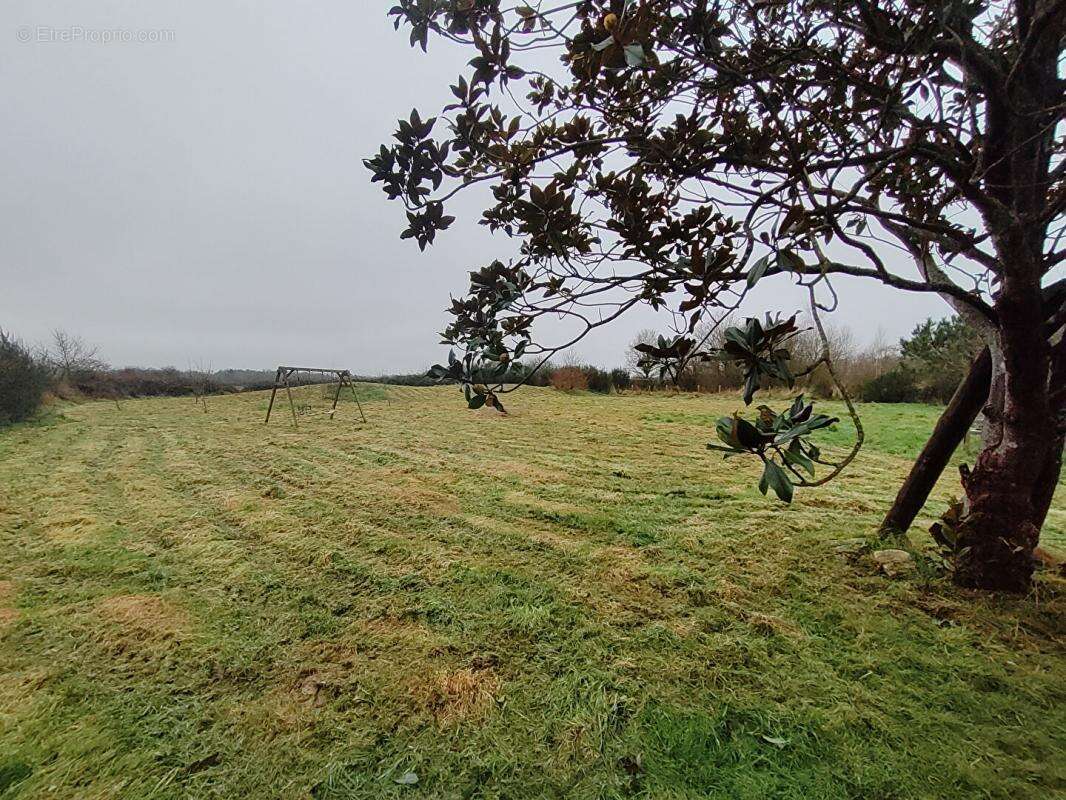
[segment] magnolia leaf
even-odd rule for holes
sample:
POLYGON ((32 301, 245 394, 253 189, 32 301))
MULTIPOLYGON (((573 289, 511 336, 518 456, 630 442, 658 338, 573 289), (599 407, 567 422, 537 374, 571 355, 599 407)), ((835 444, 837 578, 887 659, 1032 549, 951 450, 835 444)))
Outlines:
POLYGON ((796 271, 801 271, 805 265, 803 261, 797 254, 790 250, 780 250, 777 255, 777 263, 781 268, 796 271))
POLYGON ((777 445, 784 444, 798 437, 804 436, 816 430, 828 427, 837 423, 839 419, 835 417, 830 417, 823 414, 819 414, 808 419, 779 434, 773 442, 777 445))
POLYGON ((764 470, 759 486, 761 493, 766 494, 768 488, 773 489, 778 498, 785 503, 791 503, 794 493, 794 487, 785 470, 775 462, 771 460, 766 460, 764 470))
POLYGON ((759 387, 759 380, 757 372, 753 371, 748 376, 745 384, 743 398, 746 405, 750 405, 755 394, 759 387))
POLYGON ((738 442, 746 449, 755 449, 764 442, 763 437, 755 426, 746 420, 735 415, 733 418, 732 433, 738 442))
POLYGON ((814 464, 803 451, 801 443, 798 439, 794 439, 790 444, 789 448, 783 451, 783 457, 788 464, 804 469, 813 477, 815 473, 814 464))
POLYGON ((779 230, 779 234, 783 235, 787 233, 805 218, 806 212, 802 206, 797 205, 790 208, 786 214, 779 230))
POLYGON ((733 431, 733 417, 722 417, 717 422, 716 427, 716 431, 720 439, 731 448, 735 450, 742 450, 743 448, 733 431))
POLYGON ((770 256, 763 256, 754 263, 747 274, 747 284, 748 288, 752 287, 765 275, 770 263, 770 256))

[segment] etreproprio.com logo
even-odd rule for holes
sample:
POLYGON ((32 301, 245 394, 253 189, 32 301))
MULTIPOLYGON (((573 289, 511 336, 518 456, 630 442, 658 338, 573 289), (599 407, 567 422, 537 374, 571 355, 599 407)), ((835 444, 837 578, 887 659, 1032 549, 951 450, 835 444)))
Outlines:
POLYGON ((175 31, 166 29, 95 28, 77 25, 61 26, 37 25, 25 25, 17 28, 16 39, 22 43, 68 43, 111 44, 168 43, 175 41, 175 31))

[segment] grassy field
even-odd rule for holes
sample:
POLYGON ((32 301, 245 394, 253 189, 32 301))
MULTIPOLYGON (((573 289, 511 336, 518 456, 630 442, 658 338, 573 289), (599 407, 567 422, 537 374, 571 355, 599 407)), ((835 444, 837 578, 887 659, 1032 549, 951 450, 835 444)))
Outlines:
MULTIPOLYGON (((36 424, 0 431, 0 798, 689 798, 747 799, 1046 798, 1066 796, 1066 626, 1062 580, 1045 576, 1028 598, 999 598, 958 591, 933 574, 887 579, 866 555, 837 552, 842 540, 870 537, 938 410, 922 406, 865 406, 869 447, 843 479, 784 507, 757 494, 758 466, 706 452, 715 418, 737 406, 734 396, 570 396, 529 388, 512 397, 510 416, 466 411, 455 389, 376 389, 366 407, 369 425, 357 425, 349 403, 333 422, 319 415, 293 430, 287 407, 265 428, 263 393, 208 399, 207 414, 187 398, 69 405, 36 424)), ((1066 543, 1066 496, 1054 504, 1046 541, 1066 543)), ((937 493, 939 509, 957 482, 951 475, 937 493)), ((827 436, 843 446, 845 429, 827 436)), ((303 389, 319 405, 321 389, 303 389)))

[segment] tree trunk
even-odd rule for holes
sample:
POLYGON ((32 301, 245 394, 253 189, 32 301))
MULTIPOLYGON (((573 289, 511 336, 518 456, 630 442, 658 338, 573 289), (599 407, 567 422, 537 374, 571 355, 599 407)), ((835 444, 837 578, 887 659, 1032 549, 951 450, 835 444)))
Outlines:
MULTIPOLYGON (((978 466, 964 481, 968 506, 959 536, 960 554, 956 565, 955 580, 960 586, 990 590, 1024 592, 1029 588, 1034 567, 1033 553, 1039 541, 1039 516, 1032 501, 1038 480, 1029 474, 1033 470, 1024 470, 1020 461, 994 453, 979 461, 978 466)), ((1015 440, 1022 438, 1012 433, 1011 438, 1015 440)))
POLYGON ((901 535, 905 533, 923 507, 931 491, 957 448, 962 442, 988 397, 991 378, 991 355, 986 347, 972 364, 968 373, 953 395, 898 493, 881 526, 881 532, 901 535))
POLYGON ((985 409, 987 429, 985 443, 972 472, 963 476, 966 504, 959 534, 960 553, 956 566, 955 581, 965 587, 1023 592, 1029 587, 1034 566, 1033 556, 1043 519, 1034 502, 1041 494, 1058 425, 1052 414, 1049 395, 1050 347, 1045 336, 1039 278, 1021 269, 1006 276, 996 302, 998 321, 998 340, 991 349, 993 374, 989 402, 985 409))
MULTIPOLYGON (((896 497, 881 526, 882 533, 905 534, 920 512, 954 451, 963 440, 990 394, 991 374, 991 358, 987 346, 971 365, 970 370, 951 399, 896 497)), ((1051 503, 1061 470, 1062 449, 1066 441, 1066 416, 1061 412, 1066 406, 1066 345, 1061 339, 1055 350, 1049 386, 1052 391, 1059 387, 1058 394, 1051 397, 1052 407, 1058 410, 1058 430, 1034 499, 1038 518, 1037 526, 1041 527, 1051 503)), ((1056 335, 1063 322, 1061 309, 1066 301, 1066 278, 1043 289, 1044 309, 1047 326, 1045 332, 1049 340, 1056 335)))

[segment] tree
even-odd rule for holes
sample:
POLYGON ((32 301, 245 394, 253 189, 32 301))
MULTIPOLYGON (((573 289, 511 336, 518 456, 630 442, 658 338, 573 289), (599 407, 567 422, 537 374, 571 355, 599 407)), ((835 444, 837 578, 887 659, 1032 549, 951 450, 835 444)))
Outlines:
POLYGON ((88 345, 82 338, 57 328, 53 333, 53 346, 48 355, 55 376, 58 381, 69 381, 87 373, 103 370, 107 367, 98 357, 98 348, 88 345))
POLYGON ((971 364, 983 347, 983 343, 963 318, 956 315, 936 321, 929 319, 915 327, 910 336, 900 341, 900 351, 903 367, 914 372, 922 389, 924 399, 944 402, 950 398, 969 370, 971 364))
MULTIPOLYGON (((703 319, 734 310, 758 281, 781 275, 809 289, 813 314, 835 306, 834 278, 849 274, 905 292, 935 293, 947 300, 989 346, 992 363, 984 448, 963 480, 965 499, 956 579, 961 585, 1022 591, 1029 585, 1041 519, 1033 507, 1055 486, 1066 423, 1066 341, 1056 335, 1066 318, 1049 277, 1066 256, 1058 246, 1066 200, 1066 161, 1063 157, 1063 82, 1057 74, 1066 17, 1063 1, 896 0, 583 0, 536 7, 485 0, 401 0, 390 12, 424 50, 431 33, 473 50, 469 71, 450 88, 455 99, 435 118, 413 112, 367 165, 388 196, 406 205, 409 237, 423 249, 454 221, 443 204, 466 186, 489 184, 493 199, 480 222, 520 242, 518 257, 473 271, 468 295, 451 303, 453 318, 443 337, 463 352, 440 371, 462 377, 477 362, 556 352, 642 303, 671 312, 675 335, 651 354, 676 371, 693 359, 713 357, 692 334, 703 319), (546 314, 573 320, 579 330, 556 344, 534 341, 533 323, 546 314)), ((787 380, 796 372, 777 353, 793 331, 788 320, 771 319, 728 331, 749 378, 745 400, 768 375, 787 380)), ((757 446, 771 432, 755 427, 759 440, 737 422, 746 449, 765 460, 764 483, 798 471, 757 446)), ((789 409, 774 424, 795 425, 789 409)))
MULTIPOLYGON (((826 342, 824 342, 816 329, 808 328, 791 342, 789 346, 791 363, 811 364, 817 361, 823 349, 827 347, 833 355, 840 380, 851 393, 858 387, 854 375, 856 363, 861 359, 852 334, 849 328, 825 325, 826 342)), ((814 396, 828 398, 832 396, 836 387, 823 365, 819 365, 807 375, 803 383, 804 388, 814 396)))
POLYGON ((654 364, 647 359, 645 353, 638 348, 643 345, 651 345, 657 341, 659 334, 654 329, 646 328, 640 330, 631 342, 626 355, 626 365, 632 370, 639 373, 645 381, 650 380, 654 364))
POLYGON ((928 319, 914 328, 910 336, 900 340, 900 354, 903 359, 916 363, 929 370, 946 370, 963 372, 981 349, 980 341, 962 318, 957 315, 938 320, 928 319))
POLYGON ((201 359, 194 365, 190 362, 185 377, 191 387, 194 398, 194 402, 202 407, 204 413, 208 413, 206 397, 211 388, 213 372, 210 365, 206 365, 201 359))
MULTIPOLYGON (((683 388, 689 388, 699 390, 720 391, 724 389, 736 389, 744 385, 745 375, 743 367, 732 361, 719 359, 708 360, 694 359, 688 362, 678 379, 683 388)), ((717 319, 705 319, 698 324, 692 334, 695 340, 702 343, 702 348, 709 353, 720 353, 727 343, 726 333, 739 322, 732 314, 725 317, 717 319)), ((806 331, 790 341, 790 346, 802 338, 810 331, 806 331)), ((794 358, 790 347, 790 363, 798 363, 799 359, 794 358)), ((817 358, 820 354, 820 348, 813 357, 817 358)))

